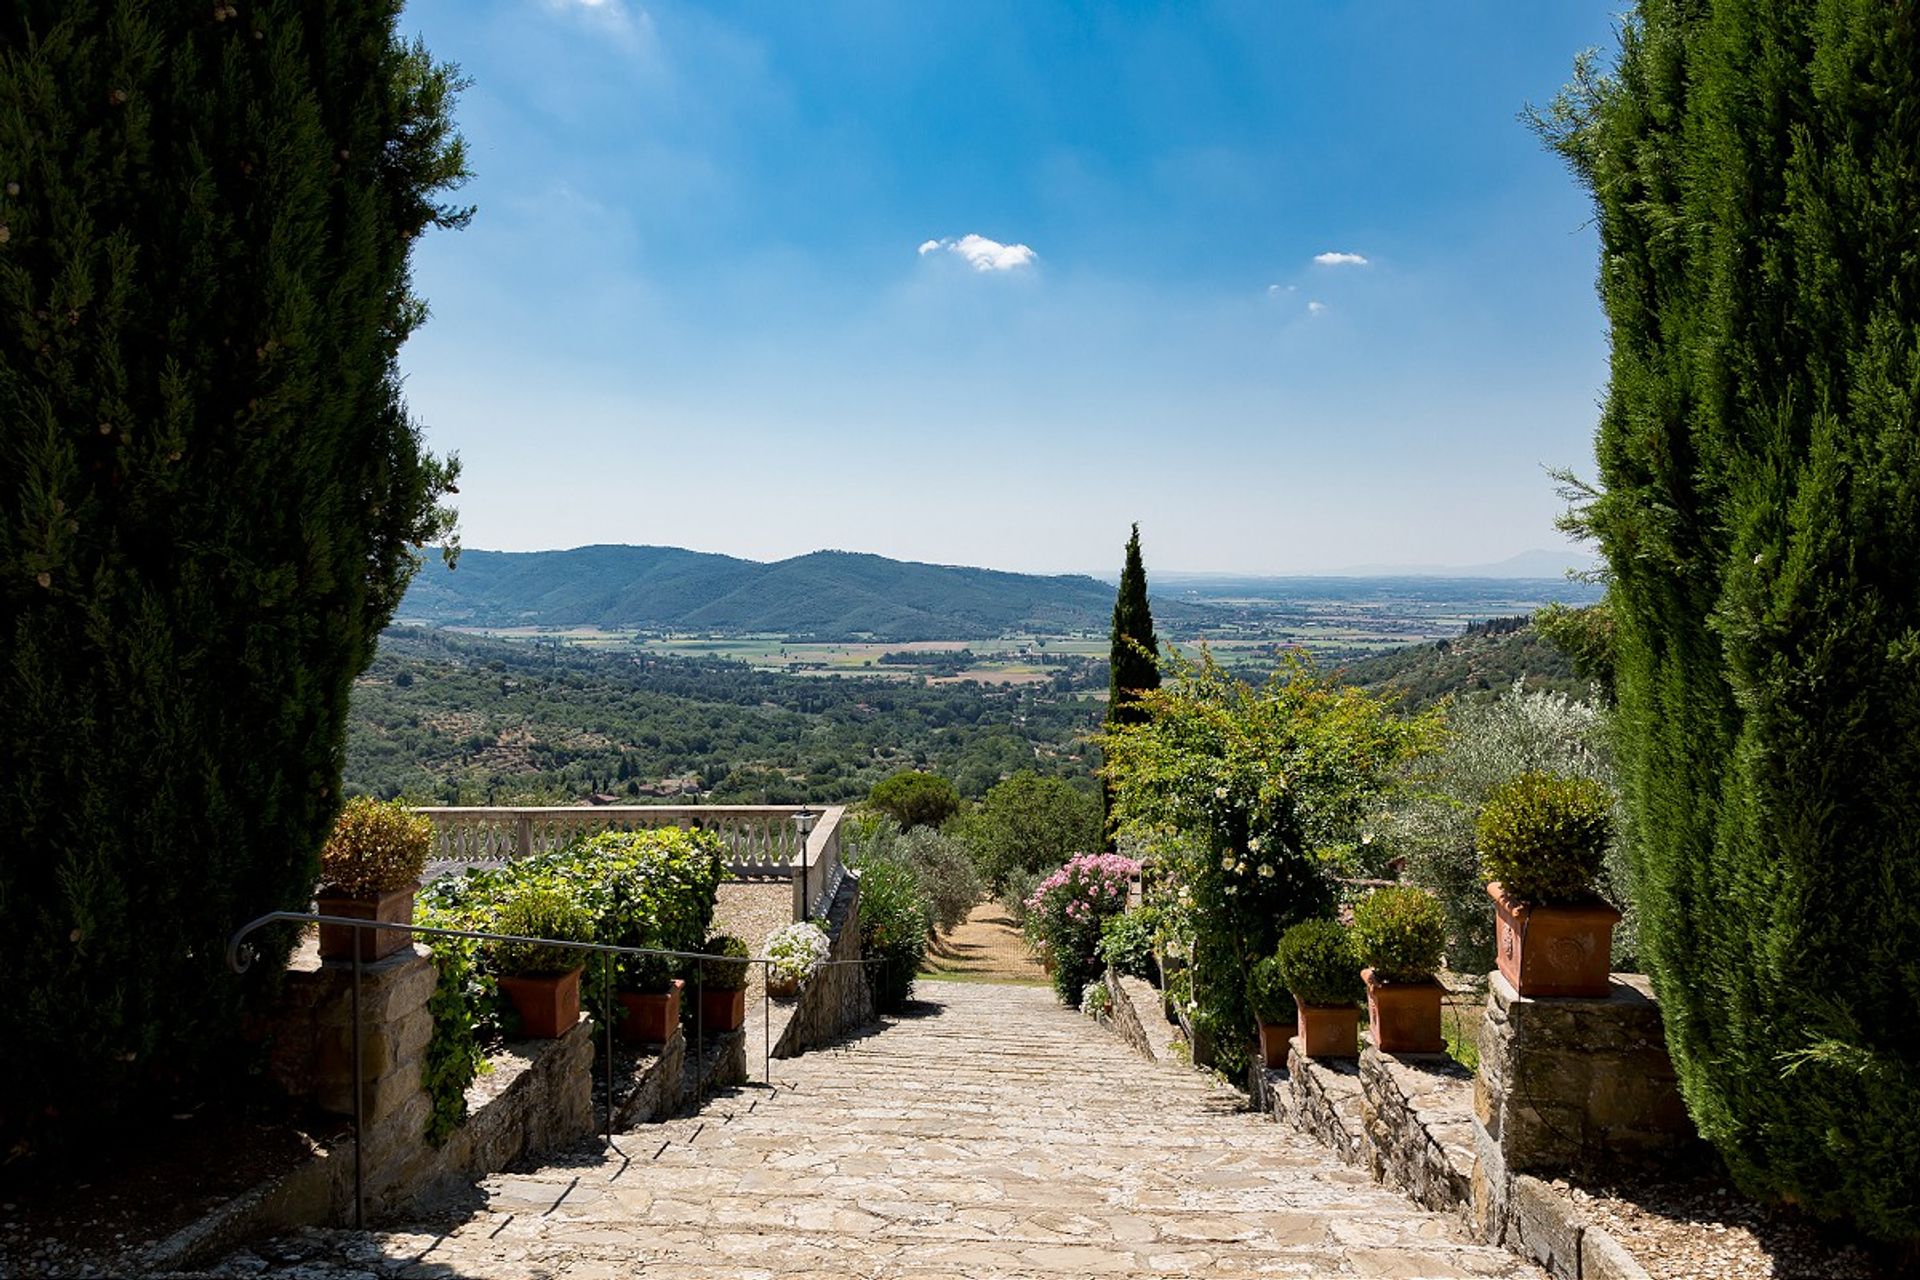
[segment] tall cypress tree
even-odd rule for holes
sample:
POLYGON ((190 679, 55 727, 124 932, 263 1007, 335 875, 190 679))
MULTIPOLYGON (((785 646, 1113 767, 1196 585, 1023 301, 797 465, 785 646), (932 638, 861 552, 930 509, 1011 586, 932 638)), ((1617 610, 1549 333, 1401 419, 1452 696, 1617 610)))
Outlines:
POLYGON ((1602 241, 1601 292, 1612 326, 1611 387, 1597 438, 1602 485, 1581 514, 1611 562, 1622 757, 1636 823, 1642 937, 1690 1112, 1745 1187, 1899 1242, 1920 1239, 1920 567, 1920 7, 1886 0, 1643 0, 1624 30, 1617 76, 1580 75, 1543 123, 1594 195, 1602 241))
POLYGON ((1137 705, 1139 692, 1159 688, 1160 674, 1157 662, 1158 645, 1147 595, 1146 577, 1141 556, 1138 527, 1135 522, 1125 549, 1125 561, 1112 617, 1110 656, 1110 694, 1106 718, 1109 726, 1140 722, 1145 717, 1137 705))
POLYGON ((222 964, 225 935, 253 914, 308 902, 321 843, 338 806, 348 694, 417 564, 411 547, 451 534, 454 462, 429 456, 402 399, 395 353, 425 312, 409 289, 408 252, 426 228, 461 224, 468 214, 439 202, 466 174, 449 113, 457 76, 396 36, 399 0, 340 6, 288 0, 227 4, 19 2, 0 21, 0 689, 0 917, 12 995, 0 1003, 0 1131, 10 1140, 189 1079, 229 1047, 240 990, 222 964))

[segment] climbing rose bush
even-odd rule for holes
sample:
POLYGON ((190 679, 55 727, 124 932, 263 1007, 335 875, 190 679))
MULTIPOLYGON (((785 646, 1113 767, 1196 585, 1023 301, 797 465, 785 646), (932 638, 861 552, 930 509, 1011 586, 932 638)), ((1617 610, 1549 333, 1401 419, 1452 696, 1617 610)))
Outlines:
POLYGON ((1044 879, 1027 900, 1026 930, 1030 939, 1043 948, 1054 961, 1053 983, 1061 1001, 1071 1007, 1078 1007, 1084 989, 1102 971, 1097 949, 1106 920, 1126 910, 1129 883, 1141 868, 1137 860, 1106 853, 1078 855, 1044 879))

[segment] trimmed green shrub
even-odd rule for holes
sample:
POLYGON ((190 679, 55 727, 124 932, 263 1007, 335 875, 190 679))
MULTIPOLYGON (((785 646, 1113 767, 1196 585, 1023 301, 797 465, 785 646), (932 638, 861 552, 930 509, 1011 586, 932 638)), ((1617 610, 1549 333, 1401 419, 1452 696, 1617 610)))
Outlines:
POLYGON ((1105 963, 1121 974, 1151 981, 1158 977, 1154 950, 1163 914, 1157 906, 1146 904, 1107 918, 1102 926, 1098 954, 1105 963))
POLYGON ((731 991, 743 989, 747 984, 749 967, 747 960, 751 953, 745 941, 730 935, 717 935, 706 940, 700 949, 706 956, 698 962, 699 981, 703 987, 714 990, 731 991))
POLYGON ((1317 919, 1297 923, 1282 935, 1273 958, 1282 985, 1303 1003, 1315 1005, 1351 1005, 1365 997, 1365 989, 1359 973, 1361 967, 1350 932, 1335 920, 1317 919))
POLYGON ((1294 998, 1283 977, 1277 957, 1271 956, 1258 961, 1249 972, 1246 994, 1250 1012, 1256 1022, 1269 1025, 1280 1025, 1293 1022, 1296 1017, 1294 998))
POLYGON ((1574 87, 1542 118, 1548 136, 1595 197, 1601 292, 1611 327, 1611 379, 1596 443, 1601 483, 1572 520, 1597 536, 1608 562, 1624 791, 1632 817, 1643 947, 1688 1111, 1747 1192, 1855 1223, 1863 1234, 1920 1248, 1920 657, 1920 288, 1915 288, 1914 228, 1920 227, 1920 26, 1914 4, 1867 0, 1686 4, 1645 0, 1622 26, 1618 72, 1605 77, 1583 60, 1574 87))
POLYGON ((357 796, 346 803, 321 851, 321 885, 347 897, 369 897, 411 886, 418 881, 434 841, 432 821, 402 803, 357 796))
POLYGON ((880 858, 860 869, 859 917, 861 932, 861 949, 877 1010, 896 1011, 906 1004, 925 954, 930 923, 929 909, 912 870, 904 863, 880 858))
POLYGON ((904 831, 919 826, 938 827, 956 814, 961 806, 961 797, 951 782, 939 775, 917 771, 903 771, 890 776, 874 786, 868 797, 868 806, 892 818, 904 831))
POLYGON ((1522 775, 1494 789, 1475 824, 1481 866, 1488 881, 1499 881, 1510 895, 1527 903, 1564 903, 1589 896, 1612 834, 1611 800, 1604 788, 1589 779, 1532 773, 1522 775))
MULTIPOLYGON (((594 924, 591 914, 561 889, 528 885, 501 902, 486 931, 563 942, 593 942, 594 924)), ((533 942, 495 941, 488 944, 488 961, 494 972, 502 976, 542 976, 556 974, 584 966, 591 953, 533 942)))
POLYGON ((239 21, 210 22, 208 4, 26 4, 7 7, 0 65, 0 665, 0 916, 13 994, 0 1003, 0 1145, 13 1163, 129 1104, 177 1105, 227 1085, 253 1062, 240 1037, 243 986, 272 984, 297 933, 285 927, 254 935, 259 957, 246 981, 226 970, 224 940, 242 920, 307 904, 339 805, 349 697, 417 566, 415 548, 451 535, 454 465, 429 455, 405 401, 397 354, 428 309, 409 287, 409 253, 428 227, 460 225, 465 214, 437 202, 466 172, 450 112, 459 77, 400 35, 398 1, 344 6, 250 3, 239 21))
POLYGON ((1445 943, 1445 915, 1437 899, 1423 890, 1405 886, 1392 886, 1376 889, 1355 906, 1351 936, 1353 949, 1362 966, 1373 970, 1377 980, 1393 982, 1412 982, 1431 978, 1441 967, 1445 943))

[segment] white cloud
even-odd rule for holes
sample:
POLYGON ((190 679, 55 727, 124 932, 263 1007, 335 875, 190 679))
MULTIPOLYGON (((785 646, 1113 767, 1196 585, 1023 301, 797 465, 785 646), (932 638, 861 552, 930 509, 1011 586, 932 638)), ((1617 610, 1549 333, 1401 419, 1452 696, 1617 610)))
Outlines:
POLYGON ((1280 296, 1284 294, 1290 294, 1296 292, 1297 286, 1292 284, 1283 285, 1277 283, 1268 285, 1266 291, 1269 296, 1280 296))
POLYGON ((1359 253, 1338 251, 1328 251, 1315 255, 1313 262, 1325 266, 1370 266, 1370 260, 1359 253))
POLYGON ((1038 255, 1026 244, 1006 244, 972 233, 960 237, 928 240, 919 245, 917 252, 922 256, 941 250, 949 251, 964 259, 978 272, 1003 271, 1031 265, 1038 255))
POLYGON ((1327 304, 1317 300, 1313 300, 1308 302, 1308 308, 1309 314, 1317 316, 1325 313, 1328 309, 1327 304))

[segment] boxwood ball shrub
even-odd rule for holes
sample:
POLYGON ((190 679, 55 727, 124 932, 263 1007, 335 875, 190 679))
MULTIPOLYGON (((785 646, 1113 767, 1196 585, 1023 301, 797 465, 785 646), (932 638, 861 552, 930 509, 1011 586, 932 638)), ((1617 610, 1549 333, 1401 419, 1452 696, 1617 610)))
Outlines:
POLYGON ((717 990, 730 991, 743 989, 747 983, 749 948, 743 940, 729 935, 717 935, 705 941, 700 949, 706 956, 698 962, 699 981, 704 987, 717 990))
POLYGON ((1531 903, 1573 902, 1589 895, 1611 839, 1610 796, 1597 782, 1584 778, 1531 773, 1519 776, 1493 789, 1476 822, 1476 840, 1482 868, 1488 880, 1499 882, 1512 897, 1531 903))
POLYGON ((1366 995, 1359 973, 1361 965, 1348 930, 1332 919, 1316 919, 1297 923, 1283 934, 1272 958, 1282 984, 1300 1002, 1311 1005, 1351 1005, 1366 995))
POLYGON ((1255 1021, 1267 1025, 1279 1025, 1293 1021, 1296 1014, 1293 995, 1284 978, 1276 957, 1269 956, 1257 962, 1250 971, 1247 983, 1247 1000, 1255 1021))
MULTIPOLYGON (((561 941, 586 942, 594 941, 594 920, 587 910, 561 890, 533 885, 502 901, 485 931, 561 941)), ((494 971, 503 976, 549 976, 584 966, 590 952, 532 942, 496 941, 489 945, 489 960, 494 971)))
POLYGON ((417 883, 431 849, 434 834, 431 821, 402 803, 361 796, 347 801, 321 851, 321 885, 346 897, 372 897, 417 883))
POLYGON ((1424 890, 1405 886, 1391 886, 1375 890, 1355 906, 1352 933, 1353 948, 1363 967, 1371 968, 1379 981, 1411 982, 1429 979, 1440 969, 1445 945, 1445 914, 1438 900, 1424 890))

